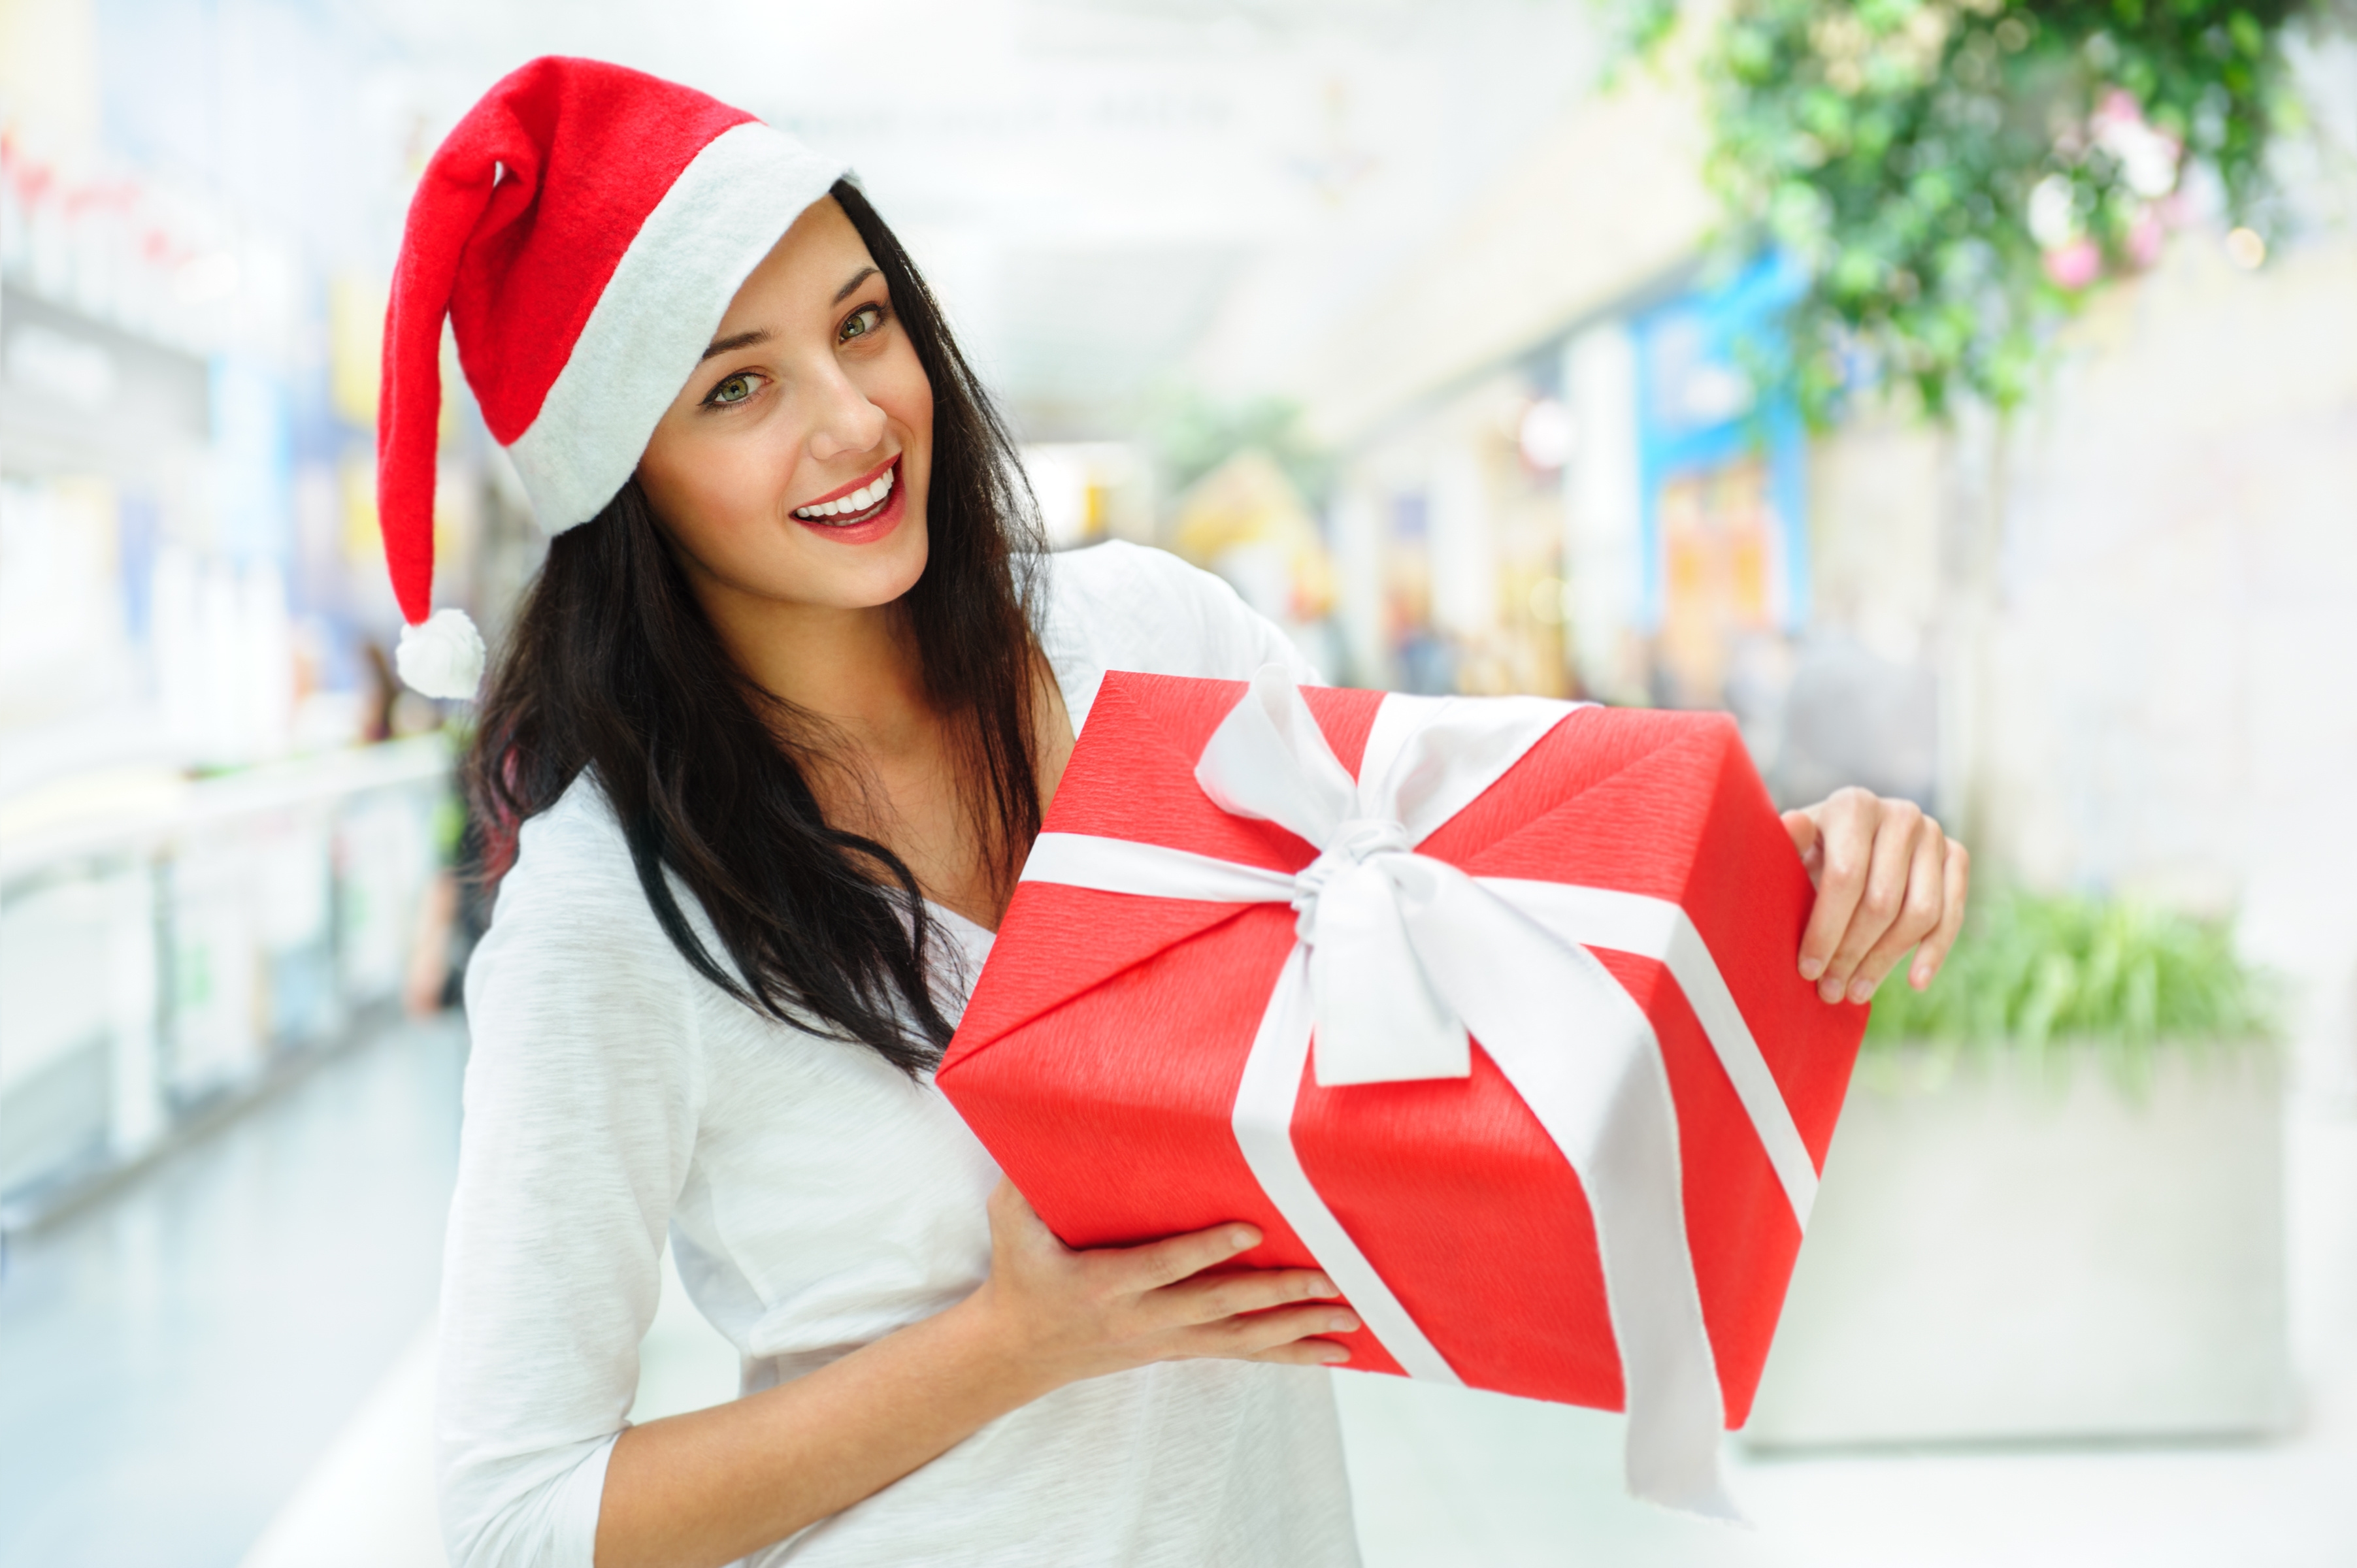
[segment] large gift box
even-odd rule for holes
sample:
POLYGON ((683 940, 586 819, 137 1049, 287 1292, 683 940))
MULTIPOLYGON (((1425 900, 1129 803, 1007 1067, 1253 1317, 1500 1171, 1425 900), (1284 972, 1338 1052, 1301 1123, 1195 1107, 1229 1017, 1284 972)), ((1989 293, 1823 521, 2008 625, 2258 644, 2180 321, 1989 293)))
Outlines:
POLYGON ((1048 1223, 1071 1246, 1125 1244, 1243 1219, 1265 1233, 1242 1264, 1322 1268, 1366 1325, 1348 1337, 1350 1366, 1629 1412, 1628 1478, 1639 1496, 1721 1513, 1717 1434, 1742 1423, 1754 1394, 1867 1015, 1865 1007, 1823 1004, 1795 969, 1813 888, 1731 723, 1724 715, 1612 710, 1526 698, 1434 698, 1295 686, 1272 666, 1248 684, 1117 673, 1105 680, 936 1081, 1048 1223))

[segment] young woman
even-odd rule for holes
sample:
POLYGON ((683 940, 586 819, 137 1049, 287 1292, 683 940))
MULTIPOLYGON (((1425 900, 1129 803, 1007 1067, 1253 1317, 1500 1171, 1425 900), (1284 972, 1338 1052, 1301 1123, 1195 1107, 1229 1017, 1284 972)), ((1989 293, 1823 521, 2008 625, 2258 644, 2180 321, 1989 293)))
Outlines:
MULTIPOLYGON (((445 1531, 456 1564, 981 1563, 1352 1563, 1357 1556, 1326 1366, 1356 1320, 1314 1271, 1202 1273, 1258 1240, 1236 1224, 1125 1250, 1071 1251, 1048 1232, 928 1081, 1105 669, 1240 678, 1295 652, 1220 582, 1155 552, 1114 544, 1052 559, 1039 549, 1014 452, 905 253, 855 188, 778 134, 687 91, 588 61, 540 60, 500 83, 436 155, 413 209, 388 336, 382 513, 412 635, 404 672, 443 692, 472 684, 449 611, 428 619, 432 368, 446 305, 479 401, 556 534, 484 696, 468 783, 506 870, 467 985, 474 1047, 446 1267, 438 1437, 445 1531), (653 1313, 666 1233, 693 1298, 744 1357, 745 1397, 713 1410, 630 1426, 639 1343, 653 1313)), ((1963 909, 1964 854, 1913 808, 1851 791, 1790 821, 1822 888, 1799 962, 1829 1000, 1859 999, 1918 941, 1917 983, 1937 968, 1963 909)))

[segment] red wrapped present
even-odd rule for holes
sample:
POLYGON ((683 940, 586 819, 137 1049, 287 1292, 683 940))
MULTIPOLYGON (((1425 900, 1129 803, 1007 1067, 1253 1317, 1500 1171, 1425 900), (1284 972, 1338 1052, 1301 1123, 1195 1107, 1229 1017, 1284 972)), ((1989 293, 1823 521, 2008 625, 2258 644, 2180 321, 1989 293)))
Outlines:
POLYGON ((1296 687, 1272 666, 1249 683, 1108 674, 937 1081, 1046 1221, 1071 1246, 1120 1245, 1243 1219, 1265 1233, 1245 1265, 1320 1267, 1362 1319, 1350 1366, 1629 1412, 1628 1479, 1637 1495, 1703 1511, 1730 1513, 1717 1474, 1717 1432, 1743 1422, 1758 1382, 1867 1011, 1821 1003, 1795 969, 1813 888, 1731 723, 1724 715, 1618 711, 1525 698, 1435 698, 1296 687))

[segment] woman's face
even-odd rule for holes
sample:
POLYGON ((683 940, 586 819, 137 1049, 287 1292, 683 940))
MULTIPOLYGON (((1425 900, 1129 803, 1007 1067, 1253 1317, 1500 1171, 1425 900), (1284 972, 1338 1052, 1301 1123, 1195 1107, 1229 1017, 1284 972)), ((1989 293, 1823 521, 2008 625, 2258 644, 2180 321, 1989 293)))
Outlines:
POLYGON ((807 209, 736 294, 705 358, 660 423, 640 461, 638 478, 705 601, 753 599, 780 605, 857 610, 895 602, 916 582, 927 562, 926 505, 932 412, 931 387, 892 308, 886 285, 852 223, 830 197, 807 209))

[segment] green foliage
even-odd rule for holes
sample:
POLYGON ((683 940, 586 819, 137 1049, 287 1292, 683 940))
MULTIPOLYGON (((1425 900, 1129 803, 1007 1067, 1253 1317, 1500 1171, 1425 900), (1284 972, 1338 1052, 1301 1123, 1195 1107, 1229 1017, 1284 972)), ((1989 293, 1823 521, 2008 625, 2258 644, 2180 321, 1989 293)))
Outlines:
POLYGON ((1253 447, 1268 453, 1304 498, 1314 506, 1323 502, 1332 484, 1333 458, 1302 428, 1300 405, 1289 400, 1267 397, 1236 403, 1220 403, 1196 393, 1178 393, 1163 399, 1147 422, 1147 433, 1157 457, 1163 485, 1169 495, 1179 496, 1200 478, 1240 452, 1253 447))
MULTIPOLYGON (((1927 413, 1943 416, 1961 392, 2008 408, 2029 392, 2052 328, 2101 280, 2150 263, 2173 211, 2181 165, 2201 159, 2220 175, 2236 221, 2263 224, 2269 202, 2262 166, 2270 138, 2295 120, 2282 38, 2305 0, 1734 0, 1700 61, 1713 134, 1709 175, 1729 208, 1738 248, 1781 245, 1807 264, 1813 285, 1795 310, 1788 378, 1813 419, 1829 418, 1846 388, 1861 381, 1911 386, 1927 413)), ((1653 48, 1672 31, 1679 0, 1627 0, 1620 25, 1631 48, 1653 48)))
POLYGON ((1919 1041, 2042 1052, 2050 1041, 2090 1038, 2140 1052, 2164 1041, 2237 1040, 2266 1036, 2273 1026, 2259 983, 2235 955, 2226 923, 2194 919, 2135 902, 2037 897, 2016 893, 1982 899, 1941 974, 1920 994, 1894 976, 1876 998, 1867 1037, 1868 1050, 1919 1041))

